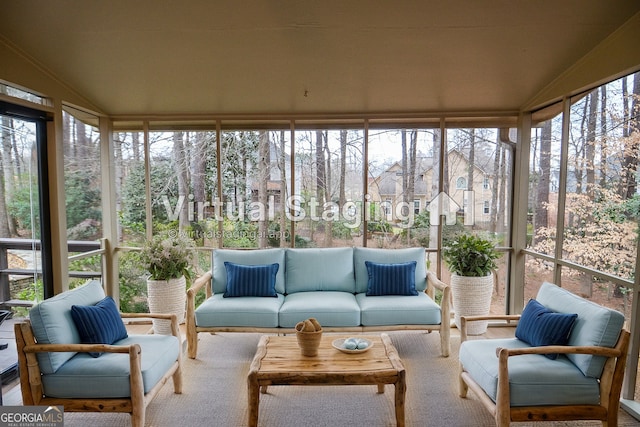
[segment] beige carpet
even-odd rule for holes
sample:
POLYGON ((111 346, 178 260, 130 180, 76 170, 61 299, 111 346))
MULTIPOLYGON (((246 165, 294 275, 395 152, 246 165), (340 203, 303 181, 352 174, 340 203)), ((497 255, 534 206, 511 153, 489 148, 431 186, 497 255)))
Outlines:
MULTIPOLYGON (((174 395, 170 381, 148 407, 146 425, 158 427, 177 427, 205 426, 238 427, 247 425, 246 406, 246 376, 260 336, 256 334, 225 333, 214 335, 201 334, 198 360, 185 359, 183 395, 174 395)), ((457 356, 460 338, 452 336, 452 357, 440 358, 438 333, 426 334, 419 332, 393 332, 389 334, 397 348, 407 371, 406 426, 476 427, 493 426, 494 422, 471 392, 466 400, 459 398, 457 392, 457 356)), ((259 421, 260 427, 317 427, 366 426, 378 427, 395 425, 395 418, 392 387, 388 385, 384 394, 377 394, 375 386, 310 386, 304 387, 280 386, 269 388, 268 394, 261 394, 259 421)), ((130 426, 129 416, 120 414, 91 414, 65 413, 65 427, 130 426)), ((537 423, 536 426, 602 426, 597 422, 537 423)), ((620 426, 638 425, 637 421, 630 417, 620 420, 620 426)), ((529 423, 514 423, 513 426, 527 426, 529 423)))

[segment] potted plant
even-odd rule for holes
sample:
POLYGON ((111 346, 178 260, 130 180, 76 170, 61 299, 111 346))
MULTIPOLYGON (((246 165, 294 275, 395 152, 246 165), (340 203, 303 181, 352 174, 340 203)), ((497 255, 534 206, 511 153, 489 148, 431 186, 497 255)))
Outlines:
MULTIPOLYGON (((186 282, 191 279, 191 271, 190 266, 193 242, 186 238, 179 236, 175 237, 162 235, 157 235, 146 242, 142 252, 142 260, 149 275, 147 279, 147 294, 150 313, 169 313, 177 315, 179 324, 184 321, 186 298, 186 282)), ((160 320, 153 320, 154 333, 163 334, 171 334, 170 321, 160 320)))
MULTIPOLYGON (((453 296, 454 316, 456 325, 460 328, 460 316, 489 315, 494 282, 494 271, 497 267, 496 261, 501 255, 495 248, 494 243, 490 240, 470 233, 462 233, 453 238, 443 250, 443 257, 451 273, 451 287, 453 296)), ((467 325, 467 332, 471 335, 477 335, 485 333, 488 321, 478 321, 467 325)))

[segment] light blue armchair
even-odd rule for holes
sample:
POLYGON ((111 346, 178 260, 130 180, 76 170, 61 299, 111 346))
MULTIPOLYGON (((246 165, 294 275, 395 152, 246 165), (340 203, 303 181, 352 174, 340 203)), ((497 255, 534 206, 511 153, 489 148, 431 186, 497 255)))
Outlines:
POLYGON ((621 313, 586 300, 550 283, 543 283, 535 299, 529 302, 521 315, 489 316, 476 316, 463 319, 461 327, 460 370, 460 396, 466 398, 468 389, 472 390, 495 417, 497 427, 503 427, 515 422, 582 420, 600 420, 604 426, 617 426, 618 407, 629 342, 629 332, 623 329, 625 319, 621 313), (518 322, 514 338, 466 340, 466 324, 472 321, 498 319, 518 322))
POLYGON ((115 412, 130 413, 132 426, 144 427, 146 407, 169 378, 173 379, 174 393, 182 393, 181 361, 182 357, 180 333, 175 315, 125 314, 118 313, 112 300, 105 295, 100 282, 91 281, 82 286, 41 302, 30 311, 29 320, 17 323, 15 327, 23 405, 63 406, 66 412, 115 412), (173 335, 128 335, 120 317, 153 317, 171 320, 173 335), (119 332, 109 337, 113 330, 119 332))

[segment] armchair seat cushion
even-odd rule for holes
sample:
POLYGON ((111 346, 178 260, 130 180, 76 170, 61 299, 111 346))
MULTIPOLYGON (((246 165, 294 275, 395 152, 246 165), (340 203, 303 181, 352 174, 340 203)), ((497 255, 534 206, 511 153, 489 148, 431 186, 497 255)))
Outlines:
MULTIPOLYGON (((542 355, 521 355, 509 357, 510 398, 512 406, 568 405, 599 404, 599 382, 594 378, 585 376, 578 367, 562 354, 554 361, 542 355)), ((485 340, 481 339, 462 342, 459 354, 460 363, 469 374, 482 388, 492 400, 496 401, 498 378, 498 360, 495 349, 499 347, 504 348, 526 348, 531 346, 515 338, 485 340)))
POLYGON ((300 292, 287 295, 283 304, 280 309, 279 318, 280 326, 286 328, 294 328, 299 321, 312 317, 316 318, 323 327, 356 327, 360 325, 360 310, 354 295, 348 292, 332 291, 314 291, 312 292, 300 292))
POLYGON ((415 324, 436 325, 441 323, 441 312, 440 308, 428 295, 423 292, 419 292, 417 296, 386 295, 384 296, 368 296, 364 293, 360 293, 355 296, 361 311, 361 321, 363 326, 382 326, 415 324))
MULTIPOLYGON (((117 353, 103 353, 101 357, 97 359, 86 353, 78 353, 64 364, 53 374, 42 375, 43 390, 48 397, 65 398, 121 398, 130 396, 129 361, 129 355, 117 353)), ((114 345, 127 345, 136 344, 140 345, 142 353, 141 364, 142 375, 145 394, 153 388, 178 358, 180 347, 177 337, 168 335, 132 335, 114 343, 114 345)))
POLYGON ((260 327, 267 328, 271 327, 275 328, 279 326, 278 321, 278 313, 285 297, 281 294, 277 294, 276 298, 264 297, 250 297, 224 298, 222 293, 213 295, 202 303, 195 311, 196 325, 203 327, 260 327))

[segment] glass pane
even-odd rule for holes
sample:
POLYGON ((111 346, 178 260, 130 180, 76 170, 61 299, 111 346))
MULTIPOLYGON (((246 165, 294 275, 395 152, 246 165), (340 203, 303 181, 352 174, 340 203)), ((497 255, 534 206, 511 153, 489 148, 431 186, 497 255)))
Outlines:
MULTIPOLYGON (((93 250, 100 247, 99 240, 102 236, 102 219, 100 141, 98 129, 82 118, 86 113, 81 116, 73 114, 74 110, 63 111, 64 170, 65 176, 65 199, 67 223, 67 238, 70 244, 69 255, 78 255, 78 251, 74 247, 76 242, 94 242, 93 250)), ((72 278, 68 287, 72 288, 86 281, 86 277, 74 278, 75 272, 94 272, 96 277, 100 277, 101 263, 101 255, 71 260, 69 267, 69 273, 72 278)), ((91 244, 84 243, 82 246, 92 248, 91 244)), ((98 120, 92 115, 93 122, 98 120)))
POLYGON ((41 96, 31 92, 9 85, 0 82, 0 93, 37 104, 46 105, 50 104, 49 100, 41 96))
POLYGON ((118 241, 126 246, 131 245, 142 244, 145 238, 146 223, 145 212, 145 177, 143 136, 142 132, 117 132, 113 134, 114 142, 114 149, 116 201, 116 209, 118 221, 118 241))
MULTIPOLYGON (((39 247, 40 239, 40 218, 36 131, 36 127, 34 123, 0 115, 0 132, 2 168, 3 174, 0 187, 0 215, 0 269, 9 268, 16 274, 0 274, 0 295, 3 302, 12 299, 37 302, 43 299, 43 290, 41 277, 42 265, 39 247)), ((19 309, 20 314, 26 315, 26 309, 19 309)))
MULTIPOLYGON (((444 180, 449 210, 442 212, 448 216, 443 231, 443 246, 447 246, 447 242, 458 234, 464 232, 474 234, 490 240, 497 246, 509 246, 509 215, 511 204, 512 166, 512 143, 516 138, 516 129, 468 128, 450 128, 446 134, 447 148, 446 163, 443 168, 444 180)), ((496 282, 492 299, 492 313, 505 313, 505 298, 508 281, 508 255, 505 254, 497 260, 496 282)), ((443 268, 445 281, 449 280, 448 271, 443 268)))
POLYGON ((214 208, 217 197, 217 170, 215 157, 216 143, 215 131, 180 131, 176 132, 150 132, 150 172, 151 202, 154 234, 167 231, 175 234, 180 233, 195 241, 197 245, 211 247, 217 245, 214 208))
POLYGON ((221 146, 222 174, 222 197, 219 218, 223 221, 222 234, 223 246, 231 248, 258 248, 290 246, 290 231, 286 201, 290 192, 290 131, 252 130, 239 130, 237 131, 225 131, 222 136, 221 146))
MULTIPOLYGON (((562 257, 575 263, 625 279, 632 280, 635 274, 638 228, 639 197, 637 191, 637 138, 630 129, 635 129, 636 119, 624 111, 624 104, 632 102, 623 96, 620 80, 591 91, 571 105, 570 121, 566 209, 564 217, 565 226, 562 257)), ((589 276, 577 280, 584 283, 582 293, 589 295, 592 287, 597 286, 589 276)))
POLYGON ((412 246, 437 247, 437 224, 432 224, 429 208, 429 204, 438 197, 440 130, 436 129, 377 129, 369 131, 368 156, 368 202, 367 247, 408 247, 412 246))
MULTIPOLYGON (((143 133, 134 131, 114 132, 114 158, 115 166, 116 210, 118 221, 118 242, 124 246, 141 246, 145 239, 146 222, 145 213, 145 178, 143 133)), ((146 284, 144 278, 145 272, 141 265, 139 252, 129 251, 121 251, 118 255, 118 272, 119 278, 120 308, 121 312, 148 312, 146 297, 146 284)), ((143 127, 139 123, 137 127, 143 127)))
POLYGON ((531 135, 530 160, 529 195, 530 202, 527 231, 527 247, 543 254, 551 255, 555 254, 556 240, 556 229, 560 160, 561 146, 562 112, 537 124, 532 128, 531 135))
POLYGON ((362 207, 363 193, 363 130, 349 130, 319 130, 299 131, 295 132, 295 193, 292 202, 296 234, 295 247, 315 246, 320 247, 362 246, 363 211, 362 207))

